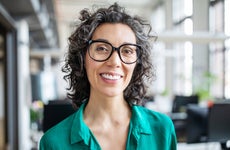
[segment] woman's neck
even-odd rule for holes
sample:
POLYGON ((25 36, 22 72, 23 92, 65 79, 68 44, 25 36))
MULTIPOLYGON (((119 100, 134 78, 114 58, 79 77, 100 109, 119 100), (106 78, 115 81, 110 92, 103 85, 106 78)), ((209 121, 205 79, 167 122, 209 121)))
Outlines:
POLYGON ((126 120, 130 120, 131 116, 131 111, 130 107, 127 102, 126 102, 122 96, 113 97, 103 98, 99 96, 95 96, 95 95, 90 97, 87 105, 84 111, 84 119, 86 123, 91 124, 98 123, 103 124, 104 122, 107 126, 108 124, 109 123, 114 124, 121 123, 126 120))
POLYGON ((89 99, 84 111, 84 121, 91 131, 96 138, 99 144, 102 149, 125 149, 129 128, 129 126, 131 118, 131 110, 128 104, 124 99, 123 96, 105 98, 96 96, 97 95, 92 95, 89 99))

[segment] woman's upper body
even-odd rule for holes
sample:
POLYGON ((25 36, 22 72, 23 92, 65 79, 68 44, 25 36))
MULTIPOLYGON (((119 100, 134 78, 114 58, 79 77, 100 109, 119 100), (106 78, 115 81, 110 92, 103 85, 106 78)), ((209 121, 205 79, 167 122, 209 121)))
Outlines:
MULTIPOLYGON (((170 119, 166 116, 160 113, 149 110, 140 106, 132 106, 132 115, 128 132, 125 148, 127 150, 176 150, 176 138, 174 128, 172 123, 170 119)), ((77 112, 67 118, 57 125, 46 132, 42 139, 40 143, 40 150, 69 150, 73 149, 86 150, 98 150, 102 149, 99 143, 93 134, 84 121, 84 109, 86 104, 83 104, 77 112)), ((116 145, 110 149, 116 150, 118 145, 116 145)), ((114 142, 118 142, 117 141, 113 139, 114 142)), ((103 125, 101 128, 103 129, 103 125)))
POLYGON ((136 105, 140 103, 146 91, 146 86, 145 81, 152 77, 152 67, 150 57, 151 44, 149 40, 151 37, 149 33, 151 29, 149 24, 137 17, 132 17, 125 12, 124 9, 115 3, 108 8, 100 8, 94 14, 84 9, 81 13, 81 18, 82 22, 76 29, 69 39, 69 48, 63 69, 66 74, 64 78, 69 81, 70 84, 68 96, 76 107, 80 107, 79 111, 46 133, 41 140, 40 149, 63 149, 82 147, 88 149, 118 150, 131 149, 175 149, 176 141, 172 123, 166 116, 148 110, 136 105), (145 27, 149 27, 149 32, 146 33, 145 27), (88 103, 84 103, 86 98, 88 103))

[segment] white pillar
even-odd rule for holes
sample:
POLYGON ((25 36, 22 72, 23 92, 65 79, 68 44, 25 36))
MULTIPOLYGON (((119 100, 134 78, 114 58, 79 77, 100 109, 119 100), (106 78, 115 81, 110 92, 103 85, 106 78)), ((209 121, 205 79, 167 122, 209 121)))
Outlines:
MULTIPOLYGON (((193 88, 195 89, 199 86, 201 86, 199 84, 203 82, 203 74, 209 70, 209 49, 208 44, 200 44, 194 43, 193 48, 193 79, 194 83, 193 88)), ((204 31, 208 31, 209 29, 209 0, 193 0, 193 24, 194 32, 204 31)))
POLYGON ((22 20, 17 22, 17 26, 18 44, 18 64, 18 90, 19 88, 18 97, 18 113, 19 123, 18 121, 19 127, 18 126, 19 135, 19 149, 22 150, 29 150, 31 149, 30 130, 30 105, 32 97, 31 94, 30 80, 29 61, 29 28, 27 22, 22 20))

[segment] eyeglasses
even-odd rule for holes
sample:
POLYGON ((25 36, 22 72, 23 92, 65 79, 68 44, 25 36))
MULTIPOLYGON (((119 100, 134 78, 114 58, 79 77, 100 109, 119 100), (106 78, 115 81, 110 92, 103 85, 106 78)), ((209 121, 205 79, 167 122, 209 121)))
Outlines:
POLYGON ((141 50, 141 46, 140 46, 136 44, 128 44, 130 43, 120 45, 119 47, 115 47, 110 43, 106 41, 100 40, 92 40, 88 41, 89 46, 88 49, 88 51, 89 57, 96 61, 101 62, 108 60, 112 55, 114 51, 117 51, 120 59, 123 63, 127 64, 131 64, 136 62, 139 57, 141 50))

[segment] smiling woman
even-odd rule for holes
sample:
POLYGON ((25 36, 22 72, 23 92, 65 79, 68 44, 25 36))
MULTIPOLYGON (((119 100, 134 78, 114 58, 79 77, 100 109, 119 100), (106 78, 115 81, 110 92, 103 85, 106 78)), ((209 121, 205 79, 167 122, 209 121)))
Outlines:
POLYGON ((87 10, 81 10, 81 22, 73 33, 69 38, 69 48, 67 53, 63 70, 66 74, 63 78, 69 81, 68 96, 72 101, 74 106, 79 109, 75 113, 54 127, 47 131, 40 141, 40 149, 56 149, 92 149, 97 150, 101 149, 106 150, 117 149, 115 150, 136 149, 144 150, 147 149, 176 150, 176 138, 174 128, 172 122, 167 116, 157 112, 149 110, 139 105, 141 103, 147 88, 144 81, 153 77, 152 66, 150 59, 150 52, 151 48, 150 43, 151 35, 149 35, 151 28, 147 22, 137 17, 133 17, 127 14, 124 8, 115 3, 107 8, 100 8, 92 13, 87 10))

